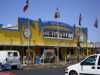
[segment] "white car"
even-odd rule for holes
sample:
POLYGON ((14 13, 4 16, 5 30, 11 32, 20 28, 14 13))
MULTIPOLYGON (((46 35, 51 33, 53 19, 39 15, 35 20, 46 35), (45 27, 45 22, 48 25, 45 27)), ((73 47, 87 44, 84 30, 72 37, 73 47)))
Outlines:
POLYGON ((80 62, 78 63, 65 68, 65 75, 100 75, 100 54, 96 54, 89 56, 80 62))
POLYGON ((20 55, 19 51, 15 50, 1 50, 0 53, 0 67, 3 69, 9 69, 16 68, 20 69, 21 67, 20 55))

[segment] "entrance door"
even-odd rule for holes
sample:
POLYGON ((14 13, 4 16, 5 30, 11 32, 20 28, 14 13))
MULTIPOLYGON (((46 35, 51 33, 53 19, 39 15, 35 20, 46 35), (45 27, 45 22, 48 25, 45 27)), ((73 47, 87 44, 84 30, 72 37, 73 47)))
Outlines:
POLYGON ((54 63, 55 61, 55 53, 54 49, 45 49, 41 57, 41 61, 44 63, 54 63))

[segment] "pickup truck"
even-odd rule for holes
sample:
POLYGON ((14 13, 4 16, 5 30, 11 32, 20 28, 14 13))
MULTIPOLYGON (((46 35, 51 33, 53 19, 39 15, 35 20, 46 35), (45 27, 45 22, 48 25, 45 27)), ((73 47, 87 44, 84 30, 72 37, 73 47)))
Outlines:
POLYGON ((95 54, 91 55, 85 58, 85 59, 78 63, 67 67, 65 69, 65 75, 100 75, 100 54, 95 54))
POLYGON ((20 55, 19 51, 15 50, 0 50, 0 70, 9 69, 21 69, 22 68, 20 59, 20 55))

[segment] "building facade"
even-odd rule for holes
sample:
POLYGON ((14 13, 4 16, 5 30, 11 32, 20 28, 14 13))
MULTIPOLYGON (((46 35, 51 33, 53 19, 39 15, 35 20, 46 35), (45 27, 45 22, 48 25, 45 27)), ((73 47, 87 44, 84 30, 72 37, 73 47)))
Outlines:
MULTIPOLYGON (((45 21, 45 22, 40 19, 36 20, 33 20, 25 18, 18 18, 18 25, 15 26, 19 28, 17 30, 13 29, 13 27, 3 28, 1 26, 0 31, 0 38, 1 36, 0 43, 0 50, 9 49, 19 50, 23 61, 24 56, 31 59, 32 63, 35 63, 35 60, 36 56, 42 57, 44 52, 45 51, 47 50, 54 51, 55 55, 55 61, 52 63, 59 63, 63 61, 66 63, 69 56, 76 59, 79 55, 78 53, 80 53, 80 55, 81 56, 79 57, 88 55, 89 51, 87 45, 88 36, 88 32, 87 28, 80 28, 80 31, 78 31, 78 29, 77 25, 72 26, 68 24, 62 22, 50 21, 45 21), (79 40, 80 45, 80 49, 79 52, 77 46, 78 40, 78 35, 80 35, 80 42, 79 40)), ((41 63, 45 63, 44 61, 41 61, 41 63)), ((51 62, 46 62, 46 63, 50 63, 51 62)))

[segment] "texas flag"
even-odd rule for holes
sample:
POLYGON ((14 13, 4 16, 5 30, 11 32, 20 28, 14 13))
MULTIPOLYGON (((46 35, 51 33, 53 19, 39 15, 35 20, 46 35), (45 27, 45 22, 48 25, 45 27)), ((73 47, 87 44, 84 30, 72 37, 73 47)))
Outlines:
POLYGON ((26 1, 23 8, 23 12, 27 12, 26 11, 28 8, 29 4, 29 0, 26 0, 26 1))

